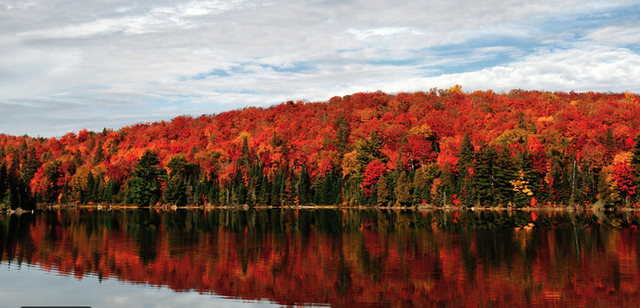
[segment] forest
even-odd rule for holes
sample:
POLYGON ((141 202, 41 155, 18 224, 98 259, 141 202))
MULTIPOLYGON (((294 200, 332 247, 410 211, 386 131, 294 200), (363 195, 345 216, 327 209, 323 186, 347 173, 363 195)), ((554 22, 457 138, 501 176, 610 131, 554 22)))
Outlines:
POLYGON ((388 94, 380 91, 335 97, 326 102, 291 101, 266 108, 255 107, 196 117, 178 116, 170 121, 140 123, 115 130, 106 128, 99 132, 84 130, 50 138, 0 134, 0 207, 30 209, 42 204, 127 204, 141 206, 284 206, 309 205, 368 206, 499 207, 503 208, 583 206, 589 208, 638 207, 637 187, 640 181, 640 106, 634 93, 555 92, 512 90, 507 93, 488 91, 465 92, 457 85, 448 89, 434 89, 424 92, 388 94))

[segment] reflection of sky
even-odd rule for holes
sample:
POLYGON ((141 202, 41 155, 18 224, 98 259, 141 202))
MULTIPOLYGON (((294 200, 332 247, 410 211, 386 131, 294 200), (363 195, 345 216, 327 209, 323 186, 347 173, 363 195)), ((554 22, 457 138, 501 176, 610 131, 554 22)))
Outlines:
POLYGON ((635 0, 598 0, 587 2, 575 0, 515 1, 486 0, 481 2, 464 0, 440 1, 407 0, 402 2, 382 0, 329 1, 259 0, 143 0, 132 3, 124 0, 66 1, 50 5, 45 1, 0 0, 0 133, 57 136, 84 128, 96 131, 149 121, 166 120, 185 113, 195 116, 251 106, 268 106, 290 100, 326 101, 331 97, 366 91, 421 91, 461 84, 465 91, 483 90, 508 91, 513 88, 556 91, 639 92, 640 68, 640 6, 635 0))
POLYGON ((64 305, 102 307, 188 307, 192 308, 203 307, 269 307, 277 305, 264 302, 222 298, 214 295, 204 295, 194 292, 175 292, 165 287, 156 287, 145 285, 136 285, 125 283, 112 279, 104 279, 100 282, 97 276, 86 276, 80 280, 74 277, 62 276, 54 271, 48 272, 36 267, 26 265, 18 266, 14 264, 0 263, 0 306, 5 307, 38 306, 60 306, 64 305))

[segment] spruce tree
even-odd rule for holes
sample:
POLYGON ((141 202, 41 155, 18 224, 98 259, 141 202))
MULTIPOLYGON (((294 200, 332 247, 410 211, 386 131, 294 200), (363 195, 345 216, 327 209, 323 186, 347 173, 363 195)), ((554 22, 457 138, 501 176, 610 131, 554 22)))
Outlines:
POLYGON ((349 125, 344 116, 340 116, 336 121, 338 127, 336 139, 336 146, 340 154, 344 155, 347 151, 349 143, 350 130, 349 125))
POLYGON ((423 200, 427 200, 428 199, 427 195, 427 191, 431 188, 427 186, 427 181, 425 173, 425 168, 426 167, 422 166, 415 171, 413 183, 413 204, 422 204, 423 200))
POLYGON ((300 171, 300 174, 298 182, 298 196, 299 204, 303 205, 309 203, 313 201, 312 199, 313 195, 311 188, 311 180, 308 171, 308 167, 304 164, 300 171))
POLYGON ((399 204, 403 206, 407 206, 411 204, 412 200, 411 189, 412 184, 411 180, 406 172, 402 171, 399 177, 397 182, 396 189, 397 200, 399 204))
POLYGON ((383 162, 387 162, 389 159, 382 154, 381 149, 385 143, 382 139, 381 140, 375 131, 371 131, 370 136, 366 139, 362 141, 357 143, 357 154, 356 158, 358 163, 358 175, 362 176, 368 164, 377 159, 383 162))
POLYGON ((507 206, 508 203, 512 201, 513 191, 513 187, 511 183, 513 173, 515 172, 513 167, 512 160, 507 149, 503 149, 498 152, 498 157, 493 168, 494 179, 493 184, 495 202, 503 207, 507 206))
POLYGON ((466 133, 462 142, 457 166, 458 170, 458 175, 456 178, 456 190, 454 193, 458 195, 458 199, 460 200, 465 204, 471 204, 475 198, 473 192, 473 179, 468 170, 473 164, 475 154, 473 145, 470 138, 469 133, 466 133))
POLYGON ((389 186, 388 188, 387 180, 385 175, 384 175, 382 176, 381 176, 376 186, 377 196, 377 202, 378 206, 388 206, 389 204, 390 198, 389 200, 390 195, 389 186))
POLYGON ((186 183, 180 177, 176 176, 172 176, 166 183, 163 193, 164 198, 165 202, 179 206, 183 206, 187 205, 186 183))
POLYGON ((616 148, 615 144, 615 140, 612 131, 611 127, 608 127, 605 136, 605 140, 604 144, 605 148, 605 164, 610 164, 612 163, 616 148))
POLYGON ((4 208, 8 207, 8 204, 5 204, 5 197, 7 196, 8 190, 7 180, 8 176, 8 172, 6 166, 6 164, 3 160, 0 164, 0 208, 4 208))
POLYGON ((481 206, 492 206, 495 204, 494 199, 494 190, 495 174, 494 174, 497 157, 496 149, 491 145, 482 145, 480 149, 476 154, 476 158, 474 163, 475 171, 475 176, 474 178, 476 203, 481 206))
POLYGON ((87 181, 87 185, 85 190, 82 194, 82 198, 81 202, 85 203, 86 202, 95 202, 93 193, 95 184, 95 180, 93 176, 92 172, 88 172, 86 180, 87 181))
POLYGON ((441 183, 438 199, 441 203, 442 206, 446 205, 451 203, 452 197, 454 193, 455 178, 456 176, 449 162, 446 162, 444 166, 440 175, 440 185, 441 183))
POLYGON ((131 189, 131 201, 138 206, 147 206, 155 204, 161 197, 161 184, 166 178, 166 174, 165 170, 159 167, 160 162, 157 153, 147 150, 146 151, 136 165, 133 176, 129 181, 129 185, 131 189))

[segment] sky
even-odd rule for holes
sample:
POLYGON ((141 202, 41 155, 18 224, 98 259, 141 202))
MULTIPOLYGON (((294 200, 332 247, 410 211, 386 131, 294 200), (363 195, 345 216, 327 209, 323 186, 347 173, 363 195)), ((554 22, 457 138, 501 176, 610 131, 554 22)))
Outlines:
POLYGON ((551 1, 489 0, 464 1, 296 0, 169 1, 162 0, 0 0, 0 134, 57 137, 84 129, 99 131, 106 127, 117 130, 124 126, 171 119, 180 115, 201 116, 252 106, 267 107, 291 100, 328 101, 331 97, 380 90, 388 93, 426 91, 461 84, 463 91, 492 90, 499 92, 514 89, 553 91, 640 92, 640 5, 638 1, 604 0, 600 1, 556 0, 551 1))

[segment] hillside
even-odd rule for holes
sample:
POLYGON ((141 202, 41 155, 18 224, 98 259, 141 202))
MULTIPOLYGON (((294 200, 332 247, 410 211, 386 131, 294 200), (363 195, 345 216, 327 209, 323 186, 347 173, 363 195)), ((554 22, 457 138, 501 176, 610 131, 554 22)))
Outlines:
POLYGON ((478 206, 554 206, 576 204, 630 207, 637 205, 636 187, 640 178, 640 109, 637 96, 630 93, 556 93, 514 90, 500 94, 489 91, 464 92, 457 86, 449 89, 391 95, 381 92, 356 94, 333 98, 326 102, 289 102, 266 108, 249 108, 199 117, 179 116, 168 122, 143 123, 125 127, 117 131, 108 129, 98 132, 84 130, 57 138, 0 135, 0 199, 3 207, 32 207, 38 202, 121 203, 143 205, 168 204, 187 205, 275 205, 316 204, 413 205, 418 204, 478 206))

